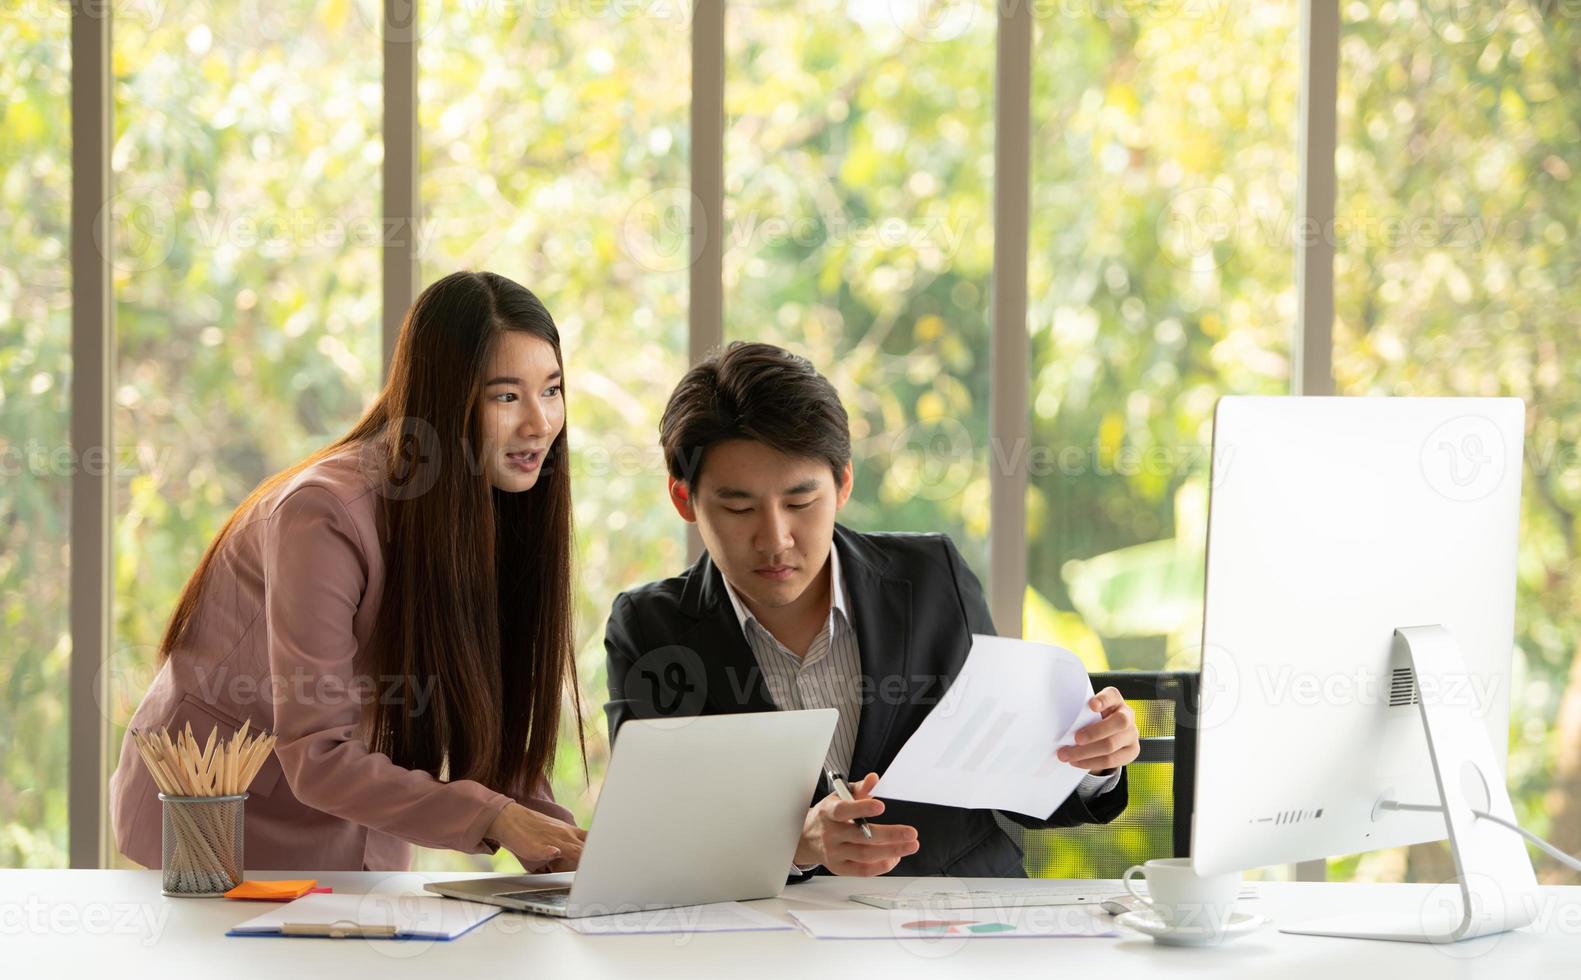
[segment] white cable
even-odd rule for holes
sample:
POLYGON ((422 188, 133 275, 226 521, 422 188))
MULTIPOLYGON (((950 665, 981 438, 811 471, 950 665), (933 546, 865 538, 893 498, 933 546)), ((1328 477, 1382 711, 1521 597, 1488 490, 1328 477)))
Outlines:
MULTIPOLYGON (((1471 810, 1475 817, 1485 819, 1515 832, 1556 860, 1574 870, 1581 871, 1581 861, 1513 822, 1485 811, 1471 810)), ((1408 804, 1392 801, 1383 801, 1380 808, 1388 810, 1419 812, 1443 812, 1445 808, 1440 805, 1408 804)))
POLYGON ((1581 861, 1557 848, 1541 838, 1512 822, 1492 814, 1473 810, 1474 815, 1480 818, 1487 819, 1517 833, 1555 859, 1572 869, 1581 871, 1581 861))

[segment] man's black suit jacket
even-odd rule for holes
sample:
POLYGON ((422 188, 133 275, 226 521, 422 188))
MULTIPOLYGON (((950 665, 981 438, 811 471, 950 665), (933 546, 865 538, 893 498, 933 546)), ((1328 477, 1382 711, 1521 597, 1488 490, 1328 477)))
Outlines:
MULTIPOLYGON (((862 704, 850 768, 852 782, 871 772, 882 773, 959 672, 971 646, 971 635, 995 632, 979 583, 948 538, 940 534, 862 534, 837 526, 835 536, 862 667, 862 704)), ((615 599, 605 634, 610 699, 606 706, 611 739, 627 719, 775 710, 763 678, 729 601, 721 574, 706 554, 683 574, 624 592, 615 599)), ((919 851, 900 860, 893 874, 1004 877, 1024 877, 1020 849, 994 820, 992 812, 886 799, 881 822, 911 825, 919 832, 919 851)), ((1113 789, 1085 803, 1074 793, 1046 820, 1006 813, 1015 822, 1033 829, 1110 822, 1128 805, 1126 776, 1113 789)), ((810 805, 830 791, 821 779, 810 805)))

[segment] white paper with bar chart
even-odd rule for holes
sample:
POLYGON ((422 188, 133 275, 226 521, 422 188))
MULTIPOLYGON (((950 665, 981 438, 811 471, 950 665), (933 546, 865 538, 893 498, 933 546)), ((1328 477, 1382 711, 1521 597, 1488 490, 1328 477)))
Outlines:
POLYGON ((952 685, 896 756, 873 791, 875 797, 961 807, 1011 811, 1038 818, 1049 817, 1077 786, 1087 771, 1058 760, 1057 748, 1072 744, 1075 732, 1101 717, 1087 705, 1094 693, 1086 668, 1074 653, 1058 646, 1008 638, 974 635, 968 659, 952 685))

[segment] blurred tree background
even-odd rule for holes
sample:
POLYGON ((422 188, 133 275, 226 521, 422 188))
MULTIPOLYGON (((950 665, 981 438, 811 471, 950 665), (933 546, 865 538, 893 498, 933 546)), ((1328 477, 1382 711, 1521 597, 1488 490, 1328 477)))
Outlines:
POLYGON ((241 499, 262 479, 341 434, 360 413, 380 385, 380 125, 382 92, 379 38, 349 4, 217 5, 168 6, 158 17, 117 16, 113 33, 115 131, 112 158, 117 384, 114 421, 117 450, 135 447, 135 463, 115 498, 115 606, 107 708, 113 768, 125 725, 153 676, 159 639, 176 597, 213 535, 241 499))
MULTIPOLYGON (((1214 404, 1222 394, 1280 394, 1289 391, 1289 345, 1297 309, 1292 240, 1276 231, 1261 241, 1242 240, 1242 216, 1293 222, 1297 181, 1298 11, 1295 2, 1142 6, 1130 17, 1105 11, 1038 22, 1034 46, 1032 194, 1028 315, 1033 355, 1024 636, 1071 647, 1092 669, 1196 670, 1199 660, 1209 457, 1214 404)), ((1133 766, 1133 806, 1112 828, 1109 874, 1172 849, 1168 823, 1137 819, 1148 800, 1168 802, 1168 765, 1133 766)), ((1058 846, 1059 833, 1052 833, 1046 874, 1065 878, 1098 871, 1093 853, 1058 846)), ((1172 718, 1155 711, 1137 718, 1172 732, 1172 718)))
POLYGON ((992 3, 968 0, 934 37, 884 4, 843 3, 838 0, 756 0, 730 12, 726 20, 724 293, 726 338, 777 342, 810 357, 840 391, 851 419, 856 489, 840 519, 856 528, 948 532, 980 575, 986 573, 988 510, 989 279, 992 263, 993 98, 995 15, 992 3))
POLYGON ((71 303, 69 270, 70 142, 69 22, 62 7, 59 17, 23 19, 7 7, 0 17, 0 221, 0 631, 0 865, 66 865, 68 611, 69 469, 54 451, 69 444, 71 303))
MULTIPOLYGON (((1339 394, 1508 395, 1523 397, 1527 409, 1510 736, 1509 785, 1520 823, 1572 854, 1581 851, 1581 581, 1577 566, 1577 518, 1581 511, 1581 337, 1575 310, 1581 309, 1581 151, 1581 30, 1574 5, 1546 2, 1439 4, 1372 3, 1347 5, 1340 65, 1335 348, 1335 388, 1339 394)), ((1376 852, 1335 864, 1334 873, 1381 879, 1444 880, 1452 869, 1443 845, 1423 845, 1404 852, 1376 852)), ((1540 881, 1573 883, 1581 878, 1533 850, 1540 881)))
MULTIPOLYGON (((1093 669, 1196 667, 1210 415, 1219 394, 1286 392, 1293 320, 1299 50, 1296 0, 1035 6, 1030 285, 1031 445, 988 447, 988 334, 992 250, 994 4, 749 0, 727 16, 725 284, 727 337, 772 339, 808 354, 839 387, 852 416, 858 487, 843 520, 862 529, 946 530, 985 577, 989 469, 1010 452, 1029 456, 1027 635, 1075 648, 1093 669)), ((106 709, 114 742, 151 676, 153 649, 175 596, 219 522, 258 480, 345 430, 379 386, 379 42, 367 2, 292 0, 273 6, 215 2, 115 9, 116 438, 115 626, 106 709)), ((1344 6, 1336 271, 1335 377, 1340 393, 1516 394, 1528 399, 1529 423, 1510 770, 1522 822, 1581 851, 1581 584, 1573 571, 1581 480, 1577 331, 1581 36, 1551 0, 1417 6, 1408 0, 1361 0, 1344 6)), ((683 527, 664 501, 655 432, 665 396, 686 363, 690 6, 656 2, 645 6, 423 5, 420 59, 424 282, 461 267, 494 269, 535 289, 558 320, 565 341, 578 529, 577 624, 592 779, 584 780, 570 730, 554 775, 557 794, 586 820, 606 761, 601 627, 616 591, 683 567, 683 527)), ((65 864, 68 460, 49 460, 67 441, 70 383, 68 21, 63 3, 0 10, 0 381, 0 866, 65 864)), ((1333 876, 1434 879, 1444 872, 1441 850, 1422 848, 1336 860, 1333 876)), ((462 855, 426 852, 420 867, 476 867, 462 855)), ((1044 870, 1080 874, 1086 858, 1071 850, 1044 870)), ((1142 856, 1159 843, 1143 833, 1124 843, 1142 856)))

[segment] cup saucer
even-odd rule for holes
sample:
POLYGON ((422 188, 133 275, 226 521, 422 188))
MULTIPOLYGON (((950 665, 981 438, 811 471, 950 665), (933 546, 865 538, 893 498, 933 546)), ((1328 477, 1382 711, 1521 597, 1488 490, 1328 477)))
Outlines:
POLYGON ((1232 912, 1228 920, 1220 927, 1206 926, 1173 927, 1165 923, 1156 912, 1149 909, 1123 913, 1115 919, 1116 923, 1150 936, 1160 944, 1178 946, 1208 946, 1255 931, 1269 921, 1266 916, 1245 912, 1232 912))

